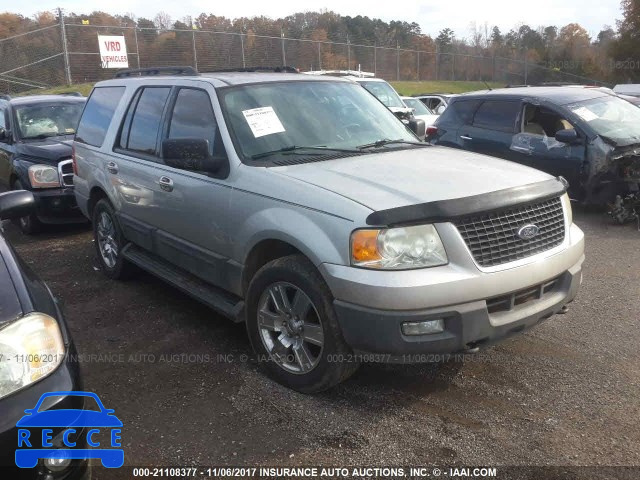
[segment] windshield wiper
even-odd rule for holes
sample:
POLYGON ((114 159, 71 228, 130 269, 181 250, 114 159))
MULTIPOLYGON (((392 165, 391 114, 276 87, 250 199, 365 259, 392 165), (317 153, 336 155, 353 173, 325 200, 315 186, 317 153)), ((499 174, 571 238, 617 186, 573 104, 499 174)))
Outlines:
POLYGON ((365 149, 374 148, 380 148, 387 145, 398 144, 405 144, 419 146, 430 146, 430 144, 426 143, 405 140, 399 139, 394 140, 388 139, 382 139, 375 142, 358 146, 357 148, 361 150, 365 149))
POLYGON ((36 136, 23 137, 23 140, 36 139, 43 139, 51 137, 67 135, 71 135, 73 134, 61 133, 50 133, 48 134, 44 134, 34 135, 36 136))
MULTIPOLYGON (((355 149, 349 149, 335 148, 323 146, 301 146, 291 145, 275 150, 260 153, 252 155, 250 159, 254 160, 277 154, 281 153, 284 154, 306 154, 300 150, 306 150, 332 152, 355 153, 360 153, 360 151, 355 149)), ((317 152, 312 153, 312 155, 321 155, 324 153, 317 152)))

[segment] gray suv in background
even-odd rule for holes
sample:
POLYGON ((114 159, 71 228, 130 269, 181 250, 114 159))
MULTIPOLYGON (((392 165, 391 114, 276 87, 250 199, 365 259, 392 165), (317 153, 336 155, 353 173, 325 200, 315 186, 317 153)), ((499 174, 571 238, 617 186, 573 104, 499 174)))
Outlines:
POLYGON ((98 257, 105 274, 113 279, 127 277, 135 265, 157 275, 235 321, 244 322, 258 359, 272 378, 301 392, 317 392, 348 378, 362 361, 419 362, 446 357, 433 355, 473 351, 532 326, 564 309, 579 290, 584 252, 583 232, 574 224, 564 181, 533 169, 502 160, 421 143, 386 107, 351 80, 286 73, 199 73, 187 68, 164 71, 160 69, 121 72, 115 79, 97 83, 82 115, 74 145, 75 192, 80 209, 92 220, 98 257))

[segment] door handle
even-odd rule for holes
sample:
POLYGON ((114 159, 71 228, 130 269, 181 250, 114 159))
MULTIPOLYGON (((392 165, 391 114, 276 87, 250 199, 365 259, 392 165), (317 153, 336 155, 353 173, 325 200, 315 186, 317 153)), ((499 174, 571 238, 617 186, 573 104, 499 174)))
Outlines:
POLYGON ((512 146, 511 148, 516 151, 530 155, 532 154, 532 149, 525 147, 516 146, 512 146))
POLYGON ((465 135, 461 135, 460 138, 464 140, 472 140, 472 137, 467 136, 465 135))
POLYGON ((158 183, 161 189, 165 191, 169 192, 173 191, 174 185, 173 180, 168 177, 164 176, 162 176, 158 181, 158 183))
POLYGON ((118 166, 115 162, 111 161, 108 161, 106 165, 107 171, 112 174, 117 174, 118 172, 118 166))

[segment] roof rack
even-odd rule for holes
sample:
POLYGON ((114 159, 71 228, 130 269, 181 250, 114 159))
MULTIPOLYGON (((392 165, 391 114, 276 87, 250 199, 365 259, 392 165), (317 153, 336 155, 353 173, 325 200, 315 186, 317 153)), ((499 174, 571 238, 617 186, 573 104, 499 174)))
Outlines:
POLYGON ((114 78, 125 78, 135 76, 147 76, 170 75, 177 75, 194 76, 199 75, 197 70, 190 66, 173 66, 169 67, 156 67, 132 69, 126 69, 120 70, 115 74, 114 78))
POLYGON ((233 68, 223 69, 218 69, 210 71, 209 73, 218 73, 241 72, 264 72, 287 73, 299 73, 298 69, 294 67, 290 66, 277 66, 273 67, 259 66, 254 67, 233 68))

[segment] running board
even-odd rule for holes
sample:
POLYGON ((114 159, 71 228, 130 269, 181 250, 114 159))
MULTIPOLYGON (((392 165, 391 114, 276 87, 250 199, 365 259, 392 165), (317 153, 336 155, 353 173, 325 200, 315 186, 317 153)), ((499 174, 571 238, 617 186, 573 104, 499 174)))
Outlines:
POLYGON ((238 297, 212 285, 184 270, 130 243, 123 248, 122 253, 127 260, 148 272, 158 277, 228 318, 237 323, 244 322, 244 301, 238 297))

